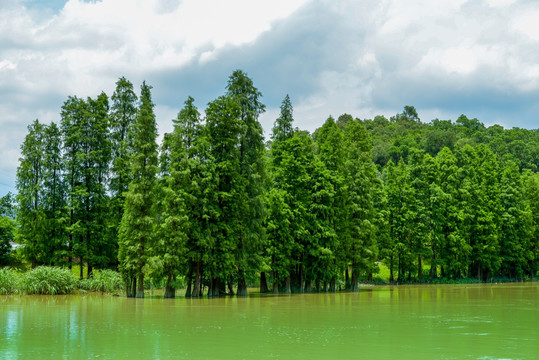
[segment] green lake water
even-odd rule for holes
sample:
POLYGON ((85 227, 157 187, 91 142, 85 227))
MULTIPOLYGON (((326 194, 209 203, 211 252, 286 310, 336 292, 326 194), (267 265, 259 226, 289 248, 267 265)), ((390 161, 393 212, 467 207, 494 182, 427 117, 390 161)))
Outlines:
POLYGON ((363 287, 359 293, 316 294, 265 296, 254 294, 247 298, 196 299, 149 297, 145 299, 131 299, 98 294, 62 296, 0 296, 0 359, 303 359, 539 359, 539 283, 514 283, 514 284, 363 287))

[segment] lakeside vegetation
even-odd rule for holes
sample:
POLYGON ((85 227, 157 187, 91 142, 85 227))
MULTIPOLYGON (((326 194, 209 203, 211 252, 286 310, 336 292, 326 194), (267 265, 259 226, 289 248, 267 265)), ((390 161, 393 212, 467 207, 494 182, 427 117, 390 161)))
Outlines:
MULTIPOLYGON (((94 98, 69 97, 62 107, 60 122, 47 125, 35 120, 28 128, 17 173, 17 196, 6 195, 1 200, 0 265, 26 264, 33 269, 24 275, 2 268, 7 288, 13 288, 8 278, 24 279, 16 287, 28 293, 59 292, 78 287, 90 290, 104 288, 107 280, 93 283, 107 268, 120 270, 127 297, 143 297, 148 282, 163 283, 166 297, 176 297, 176 290, 185 286, 187 296, 231 294, 247 295, 247 285, 258 284, 261 292, 295 292, 357 290, 360 281, 375 282, 382 278, 390 282, 486 281, 496 278, 517 279, 534 278, 539 268, 539 131, 489 126, 463 115, 455 121, 435 119, 423 124, 413 106, 390 118, 359 119, 346 114, 328 120, 312 134, 294 127, 291 98, 285 96, 270 139, 265 140, 258 118, 265 110, 261 94, 244 71, 235 71, 230 77, 224 94, 208 104, 202 117, 190 96, 174 121, 174 132, 164 135, 161 146, 157 145, 157 129, 150 87, 143 82, 139 98, 128 80, 121 77, 111 98, 103 93, 94 98), (40 265, 72 267, 79 265, 79 276, 62 278, 74 288, 58 286, 33 290, 47 270, 40 265), (10 255, 10 239, 20 244, 16 259, 10 255)), ((55 277, 61 278, 62 270, 53 270, 55 277)))
POLYGON ((101 270, 91 278, 83 279, 79 279, 70 269, 50 266, 38 266, 36 268, 23 272, 18 269, 6 267, 0 269, 0 295, 19 294, 36 294, 51 295, 70 294, 77 290, 107 293, 117 292, 123 287, 123 282, 119 273, 112 270, 101 270))

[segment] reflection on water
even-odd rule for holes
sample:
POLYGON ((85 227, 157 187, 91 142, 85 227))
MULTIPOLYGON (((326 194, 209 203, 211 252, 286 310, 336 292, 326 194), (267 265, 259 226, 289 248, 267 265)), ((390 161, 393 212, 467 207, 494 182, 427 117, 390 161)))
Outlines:
POLYGON ((0 359, 37 358, 64 359, 109 358, 197 358, 233 359, 252 358, 280 359, 295 358, 324 359, 332 358, 459 359, 522 359, 538 357, 539 351, 539 284, 535 283, 501 285, 452 285, 430 286, 366 287, 358 293, 314 294, 269 296, 256 294, 248 298, 192 299, 177 298, 173 300, 154 297, 143 299, 130 299, 105 295, 63 296, 0 296, 0 359))

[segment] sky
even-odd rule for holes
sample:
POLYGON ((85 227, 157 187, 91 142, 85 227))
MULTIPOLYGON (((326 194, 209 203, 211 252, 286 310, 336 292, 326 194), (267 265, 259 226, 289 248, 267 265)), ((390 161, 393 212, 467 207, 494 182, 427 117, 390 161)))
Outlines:
POLYGON ((337 117, 344 113, 363 119, 381 115, 388 117, 400 112, 406 104, 415 106, 423 123, 436 118, 455 121, 462 113, 487 125, 499 124, 505 127, 539 128, 539 2, 532 0, 406 0, 227 0, 0 0, 0 196, 14 189, 20 149, 30 123, 36 118, 45 123, 59 122, 61 106, 68 96, 95 97, 103 91, 111 96, 118 78, 124 76, 133 83, 138 93, 143 80, 153 87, 152 93, 160 134, 172 131, 172 120, 189 95, 202 113, 208 102, 223 94, 229 76, 236 68, 245 71, 263 95, 267 111, 259 118, 268 137, 283 98, 288 93, 294 106, 295 126, 314 132, 330 116, 337 117))

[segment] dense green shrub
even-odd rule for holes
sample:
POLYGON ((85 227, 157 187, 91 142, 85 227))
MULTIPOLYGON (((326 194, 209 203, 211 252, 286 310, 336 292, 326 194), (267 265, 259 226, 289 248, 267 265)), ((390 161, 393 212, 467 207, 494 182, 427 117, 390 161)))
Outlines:
POLYGON ((15 294, 19 292, 20 287, 20 278, 21 276, 18 271, 10 268, 0 268, 0 295, 15 294))
POLYGON ((124 284, 121 277, 119 273, 112 270, 101 270, 92 278, 79 281, 79 288, 90 291, 113 292, 122 288, 124 284))
POLYGON ((65 268, 40 266, 25 273, 22 279, 22 289, 28 294, 45 294, 49 295, 62 294, 69 294, 77 287, 78 281, 76 276, 69 269, 65 268))

